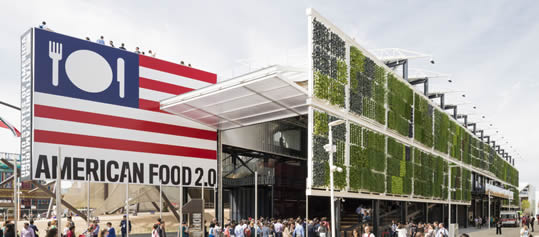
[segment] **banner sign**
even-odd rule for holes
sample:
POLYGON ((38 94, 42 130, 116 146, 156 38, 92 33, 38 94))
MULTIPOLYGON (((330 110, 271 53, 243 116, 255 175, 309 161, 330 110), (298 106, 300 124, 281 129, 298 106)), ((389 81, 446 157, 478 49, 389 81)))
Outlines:
POLYGON ((168 113, 160 110, 160 101, 196 89, 216 83, 217 75, 196 69, 96 43, 40 29, 32 29, 30 34, 33 39, 33 72, 28 88, 34 87, 29 93, 25 93, 25 82, 23 69, 23 103, 26 95, 30 96, 29 117, 23 117, 21 148, 23 172, 27 172, 26 179, 46 180, 55 178, 59 146, 61 149, 62 179, 75 181, 116 182, 120 183, 178 185, 181 179, 185 186, 214 186, 216 182, 216 164, 217 134, 214 129, 168 113), (23 140, 31 144, 24 150, 23 140), (27 129, 24 122, 25 118, 29 120, 27 129))

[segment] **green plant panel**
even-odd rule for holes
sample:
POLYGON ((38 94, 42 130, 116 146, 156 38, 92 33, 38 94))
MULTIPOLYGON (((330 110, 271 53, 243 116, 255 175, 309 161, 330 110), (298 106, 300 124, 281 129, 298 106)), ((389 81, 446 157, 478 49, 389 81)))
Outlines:
POLYGON ((412 194, 412 179, 404 177, 403 180, 403 194, 412 194))
POLYGON ((329 175, 329 167, 328 163, 329 155, 323 148, 324 145, 329 143, 328 139, 324 137, 320 136, 313 136, 313 177, 312 175, 313 181, 313 187, 325 187, 328 185, 329 175))
POLYGON ((388 105, 389 109, 388 114, 388 128, 395 130, 399 133, 404 136, 409 136, 410 126, 412 117, 413 97, 413 92, 411 88, 406 84, 399 80, 392 74, 388 74, 387 78, 388 88, 388 105))
POLYGON ((367 150, 368 153, 369 151, 369 163, 371 164, 371 168, 377 171, 383 172, 385 169, 385 155, 382 151, 372 150, 367 150))
POLYGON ((425 145, 429 147, 433 147, 433 130, 432 126, 433 120, 433 108, 424 97, 416 93, 415 95, 414 114, 414 139, 425 145))
POLYGON ((385 191, 385 185, 383 181, 384 180, 385 180, 385 174, 373 173, 374 185, 372 190, 371 191, 380 193, 384 193, 385 191))
POLYGON ((360 126, 354 123, 350 123, 350 143, 356 145, 362 145, 362 131, 360 126))
POLYGON ((447 114, 438 110, 435 110, 435 122, 434 126, 435 128, 434 135, 435 133, 434 140, 434 148, 439 151, 444 153, 448 153, 448 149, 449 129, 449 118, 447 114))
POLYGON ((350 169, 349 179, 350 181, 350 189, 354 191, 358 191, 360 190, 362 186, 361 173, 362 168, 355 166, 351 166, 350 169))
POLYGON ((358 89, 361 74, 365 71, 364 66, 365 57, 361 51, 358 48, 354 47, 350 47, 350 75, 351 87, 355 92, 357 88, 358 89))
POLYGON ((394 194, 403 194, 403 179, 400 177, 395 176, 391 176, 391 192, 394 194))
POLYGON ((407 166, 406 161, 400 161, 400 172, 399 176, 401 177, 405 177, 406 176, 407 166))
POLYGON ((392 138, 388 138, 388 154, 393 158, 401 160, 405 160, 405 146, 394 139, 392 138))
POLYGON ((400 176, 400 168, 401 168, 400 164, 400 160, 393 158, 388 157, 387 160, 387 175, 392 176, 400 176))
POLYGON ((346 176, 347 176, 345 167, 341 165, 336 165, 343 169, 343 172, 334 172, 334 186, 338 189, 344 189, 346 186, 347 185, 346 180, 346 176))
POLYGON ((320 136, 327 137, 328 135, 329 130, 328 125, 329 121, 328 120, 328 114, 315 110, 314 113, 314 135, 318 135, 320 136))
POLYGON ((327 101, 339 107, 344 108, 345 104, 345 87, 348 83, 348 67, 345 61, 346 54, 345 41, 337 34, 320 22, 316 20, 313 20, 313 40, 312 57, 314 76, 314 96, 327 101))

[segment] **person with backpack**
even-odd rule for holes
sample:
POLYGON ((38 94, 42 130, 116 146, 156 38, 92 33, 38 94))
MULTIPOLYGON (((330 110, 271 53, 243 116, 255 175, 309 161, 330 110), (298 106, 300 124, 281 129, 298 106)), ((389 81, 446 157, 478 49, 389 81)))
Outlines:
POLYGON ((159 237, 159 223, 158 225, 157 223, 153 225, 152 230, 152 237, 159 237))
POLYGON ((533 233, 534 231, 534 227, 535 217, 534 216, 530 216, 530 223, 532 231, 533 233))
POLYGON ((436 233, 435 237, 449 237, 449 233, 447 229, 446 230, 443 224, 444 223, 440 223, 439 226, 439 228, 436 233))
POLYGON ((361 205, 359 205, 356 209, 355 211, 358 216, 358 224, 361 224, 363 220, 363 209, 361 205))
POLYGON ((34 231, 35 237, 39 237, 39 230, 35 224, 34 226, 34 220, 32 219, 30 219, 29 224, 30 222, 29 227, 32 228, 34 231))
POLYGON ((503 224, 502 223, 501 218, 498 218, 497 222, 496 223, 496 235, 502 235, 502 228, 503 224))
POLYGON ((326 237, 328 236, 329 226, 328 222, 327 222, 325 217, 323 217, 321 222, 317 230, 318 236, 321 237, 326 237))
POLYGON ((215 237, 214 232, 215 225, 214 223, 210 223, 209 234, 208 232, 209 236, 210 237, 215 237))
POLYGON ((390 221, 392 222, 390 228, 391 228, 390 233, 390 237, 396 237, 397 235, 396 228, 397 230, 398 225, 397 225, 395 220, 390 221))

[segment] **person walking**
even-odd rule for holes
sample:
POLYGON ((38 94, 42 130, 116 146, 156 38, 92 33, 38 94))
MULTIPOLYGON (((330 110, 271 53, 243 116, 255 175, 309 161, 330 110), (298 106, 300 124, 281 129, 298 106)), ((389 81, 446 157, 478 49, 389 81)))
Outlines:
POLYGON ((366 227, 365 225, 364 231, 364 235, 363 233, 362 237, 375 237, 375 235, 370 231, 372 231, 371 227, 367 225, 366 227))
POLYGON ((128 232, 130 233, 131 231, 132 226, 131 225, 131 220, 127 221, 126 215, 124 215, 122 221, 121 219, 120 225, 121 233, 122 237, 126 237, 128 232))
POLYGON ((503 225, 501 219, 500 217, 496 223, 496 235, 502 235, 502 227, 503 225))
POLYGON ((528 228, 527 226, 523 226, 520 231, 520 237, 529 237, 529 233, 528 228))
POLYGON ((535 218, 536 217, 532 216, 530 218, 530 223, 532 231, 533 233, 534 231, 534 226, 535 218))
POLYGON ((358 224, 361 224, 363 220, 363 209, 361 205, 359 205, 356 209, 355 211, 358 216, 358 224))
MULTIPOLYGON (((187 226, 185 222, 180 226, 182 227, 180 227, 182 232, 181 232, 183 236, 179 236, 182 237, 189 237, 188 227, 187 226)), ((228 233, 225 233, 225 235, 226 237, 230 237, 229 231, 228 233), (227 234, 229 235, 226 235, 227 234)), ((227 232, 229 228, 228 224, 226 227, 225 225, 225 229, 227 232)))
POLYGON ((294 237, 304 237, 305 235, 304 229, 302 223, 301 224, 301 219, 298 218, 296 221, 296 224, 293 234, 294 237))
POLYGON ((397 233, 396 231, 398 226, 399 225, 397 225, 395 220, 392 220, 391 229, 391 231, 390 236, 392 237, 396 237, 397 233))
POLYGON ((399 224, 396 230, 397 234, 397 237, 407 237, 407 229, 403 226, 405 225, 399 224))
POLYGON ((74 226, 70 226, 68 231, 66 237, 75 237, 75 228, 74 226))
POLYGON ((426 235, 425 233, 425 237, 435 237, 435 234, 433 226, 430 224, 428 224, 425 231, 426 235))
POLYGON ((159 223, 158 225, 157 223, 153 225, 152 230, 152 237, 160 237, 159 234, 159 223))
POLYGON ((283 237, 283 224, 281 223, 281 219, 278 219, 276 223, 274 224, 274 228, 275 236, 278 237, 283 237))
POLYGON ((215 237, 214 231, 215 225, 214 223, 210 223, 208 235, 210 237, 215 237))
POLYGON ((97 220, 94 220, 93 223, 93 228, 91 234, 92 237, 98 237, 99 235, 100 227, 97 220))
POLYGON ((482 228, 482 225, 483 221, 481 217, 478 217, 479 230, 480 229, 482 228))
POLYGON ((439 227, 439 228, 436 233, 435 237, 447 237, 449 236, 449 232, 445 228, 442 222, 441 224, 440 222, 439 227))
POLYGON ((107 233, 107 237, 116 237, 116 232, 114 227, 113 227, 111 222, 107 222, 107 229, 108 227, 107 233))
POLYGON ((21 231, 21 237, 35 237, 33 229, 29 227, 29 223, 24 223, 24 226, 22 230, 21 231))
MULTIPOLYGON (((34 226, 34 221, 32 218, 30 221, 29 227, 33 229, 34 231, 34 235, 37 237, 39 237, 39 230, 35 224, 34 226)), ((1 237, 1 233, 0 236, 1 237)))

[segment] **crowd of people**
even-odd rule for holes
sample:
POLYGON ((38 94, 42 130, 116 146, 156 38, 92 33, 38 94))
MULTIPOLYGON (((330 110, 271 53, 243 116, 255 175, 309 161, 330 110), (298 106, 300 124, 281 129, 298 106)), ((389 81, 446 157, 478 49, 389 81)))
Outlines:
POLYGON ((390 229, 390 236, 393 237, 445 237, 449 236, 449 231, 445 227, 443 223, 433 222, 435 223, 424 223, 420 222, 416 224, 412 222, 406 223, 407 224, 402 223, 398 223, 393 219, 390 229))
POLYGON ((222 227, 215 219, 210 222, 207 236, 212 237, 291 237, 327 237, 331 235, 330 225, 325 217, 320 219, 316 218, 306 221, 299 217, 299 218, 279 219, 270 218, 272 219, 261 218, 256 220, 251 218, 238 221, 231 221, 227 223, 222 227))
MULTIPOLYGON (((64 228, 60 229, 62 237, 76 237, 80 236, 89 237, 116 237, 116 231, 111 222, 107 222, 104 228, 101 228, 99 224, 99 219, 95 218, 91 223, 80 235, 76 235, 75 224, 73 221, 71 216, 68 216, 64 228)), ((0 237, 13 237, 17 236, 24 237, 40 237, 40 231, 36 225, 34 225, 34 220, 30 219, 28 222, 24 222, 23 227, 17 235, 15 235, 15 227, 12 221, 5 221, 3 226, 0 230, 0 237)), ((47 226, 43 233, 45 237, 57 237, 59 229, 57 220, 55 219, 47 222, 47 226)), ((132 226, 130 221, 127 221, 126 216, 124 216, 119 225, 120 230, 122 237, 126 237, 127 233, 131 231, 132 226)), ((164 221, 160 225, 164 230, 164 221)), ((156 237, 166 237, 163 235, 159 235, 156 237)))
MULTIPOLYGON (((148 50, 146 54, 146 52, 142 50, 137 46, 133 52, 137 54, 147 55, 152 57, 156 57, 156 52, 151 50, 148 50)), ((94 42, 102 45, 106 45, 106 42, 104 36, 101 36, 94 42)), ((39 26, 38 28, 46 30, 52 31, 47 25, 47 24, 44 20, 39 26)), ((108 46, 115 48, 116 48, 113 41, 109 39, 108 46)), ((123 50, 127 50, 125 46, 125 43, 121 43, 119 47, 118 48, 123 50)), ((186 65, 184 61, 180 61, 180 64, 185 66, 192 67, 190 63, 186 65)), ((90 37, 85 37, 86 40, 91 41, 90 37)))
POLYGON ((526 215, 521 218, 522 226, 520 230, 520 236, 522 237, 526 237, 533 236, 531 232, 534 232, 534 228, 535 220, 536 220, 534 216, 532 216, 526 215))

